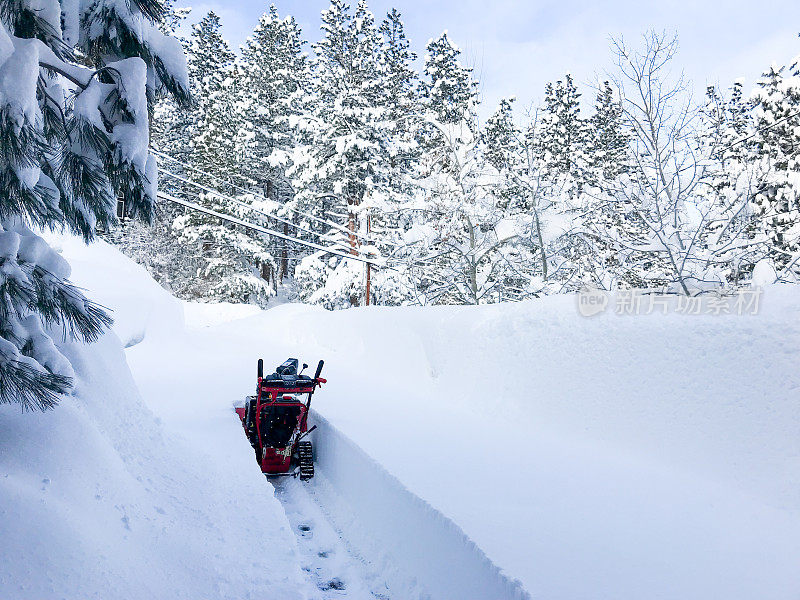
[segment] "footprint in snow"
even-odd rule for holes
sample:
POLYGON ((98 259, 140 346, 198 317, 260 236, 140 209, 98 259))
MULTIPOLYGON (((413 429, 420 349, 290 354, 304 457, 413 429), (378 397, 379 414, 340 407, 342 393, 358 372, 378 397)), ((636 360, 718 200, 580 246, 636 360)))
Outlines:
POLYGON ((320 586, 321 591, 333 590, 342 591, 346 589, 345 583, 339 578, 335 578, 320 586))

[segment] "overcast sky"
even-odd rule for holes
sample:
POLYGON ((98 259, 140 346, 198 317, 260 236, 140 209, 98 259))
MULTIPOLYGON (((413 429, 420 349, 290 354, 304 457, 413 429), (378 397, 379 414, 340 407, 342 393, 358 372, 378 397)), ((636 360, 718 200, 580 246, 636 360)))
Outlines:
MULTIPOLYGON (((426 41, 445 30, 463 51, 464 63, 475 68, 484 102, 483 115, 491 114, 501 96, 516 96, 519 107, 540 101, 545 82, 556 80, 568 71, 579 84, 592 82, 608 68, 610 60, 609 37, 622 35, 627 42, 638 42, 642 32, 650 28, 678 33, 680 46, 675 69, 684 71, 700 95, 708 83, 726 85, 743 76, 748 90, 760 73, 774 63, 784 64, 800 53, 800 0, 659 0, 495 0, 489 3, 476 0, 372 0, 370 7, 379 22, 391 6, 400 10, 413 48, 423 58, 426 41)), ((193 7, 192 21, 213 9, 222 19, 225 36, 236 49, 253 30, 261 13, 266 11, 270 3, 254 0, 201 1, 179 0, 179 5, 193 7)), ((319 14, 329 3, 323 0, 274 0, 281 16, 292 14, 302 26, 304 37, 313 42, 319 38, 319 14)))

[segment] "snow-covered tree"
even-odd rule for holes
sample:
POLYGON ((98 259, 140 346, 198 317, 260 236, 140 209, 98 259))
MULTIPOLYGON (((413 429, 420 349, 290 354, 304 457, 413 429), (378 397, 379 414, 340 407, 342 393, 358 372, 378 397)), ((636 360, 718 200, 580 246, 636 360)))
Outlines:
MULTIPOLYGON (((385 207, 385 212, 392 213, 398 206, 391 206, 401 204, 414 195, 412 177, 421 150, 417 136, 421 124, 422 110, 419 93, 420 81, 412 65, 417 55, 410 50, 410 44, 406 37, 400 13, 393 8, 385 17, 379 29, 381 36, 379 63, 382 95, 379 99, 383 113, 381 125, 382 135, 387 141, 388 152, 379 166, 380 182, 390 206, 385 207)), ((387 221, 386 226, 403 228, 403 218, 387 221)), ((390 218, 386 215, 377 214, 379 218, 390 218)))
POLYGON ((754 197, 763 230, 770 240, 770 257, 779 279, 797 281, 800 276, 800 57, 791 64, 778 69, 773 68, 763 76, 754 95, 754 124, 757 130, 754 141, 759 159, 763 162, 765 175, 759 189, 754 197))
POLYGON ((624 120, 624 114, 620 100, 616 96, 610 83, 606 80, 601 86, 597 94, 593 113, 587 124, 587 146, 586 155, 587 165, 590 171, 588 178, 594 180, 601 178, 612 180, 629 170, 629 150, 630 134, 627 129, 624 120))
POLYGON ((427 302, 448 304, 477 304, 500 301, 505 295, 509 279, 525 278, 518 265, 530 262, 530 254, 520 254, 521 246, 516 243, 522 233, 519 220, 502 209, 503 199, 496 196, 498 175, 484 156, 484 148, 478 131, 473 133, 465 119, 459 125, 430 122, 440 130, 440 138, 445 141, 447 153, 439 153, 440 161, 429 166, 428 175, 422 182, 427 191, 425 222, 417 234, 421 239, 417 271, 427 302))
POLYGON ((693 134, 693 124, 698 110, 684 97, 685 84, 682 78, 675 79, 670 76, 669 68, 677 50, 677 39, 653 32, 647 32, 642 50, 627 47, 621 42, 615 42, 619 74, 614 79, 623 110, 625 122, 632 133, 631 154, 635 162, 629 173, 613 182, 607 181, 603 186, 612 210, 624 217, 618 227, 601 234, 617 245, 627 284, 634 287, 667 287, 686 294, 695 293, 705 285, 696 252, 699 248, 696 221, 692 218, 698 191, 705 173, 693 134))
MULTIPOLYGON (((189 69, 196 103, 192 127, 193 133, 188 164, 190 169, 182 175, 200 185, 178 183, 182 192, 207 208, 256 222, 260 219, 242 204, 252 203, 252 198, 239 197, 240 191, 227 183, 241 184, 239 135, 243 119, 242 89, 234 55, 221 34, 221 21, 215 13, 211 12, 193 27, 189 45, 189 69)), ((174 217, 172 225, 184 246, 189 246, 189 256, 197 256, 198 270, 188 274, 180 295, 214 301, 230 301, 264 305, 275 292, 275 261, 267 246, 268 242, 262 235, 202 213, 187 211, 174 217)))
POLYGON ((423 92, 428 110, 435 114, 436 120, 443 124, 458 124, 466 118, 470 119, 477 99, 477 85, 472 76, 472 69, 463 66, 459 59, 461 52, 459 48, 451 42, 446 31, 437 38, 430 41, 427 45, 424 72, 426 79, 423 92))
MULTIPOLYGON (((122 252, 147 269, 154 279, 176 296, 187 299, 196 299, 195 286, 196 276, 202 265, 200 252, 193 248, 188 248, 173 229, 172 224, 177 217, 185 212, 183 208, 168 202, 161 202, 158 206, 152 223, 126 220, 109 230, 103 230, 102 235, 104 239, 116 245, 122 252)), ((196 127, 194 106, 187 106, 179 102, 171 95, 160 97, 153 107, 150 133, 151 147, 183 163, 191 161, 192 141, 196 127)), ((189 179, 193 174, 181 164, 160 156, 159 188, 170 195, 189 200, 193 199, 195 190, 191 189, 173 175, 189 179)), ((188 16, 191 9, 174 7, 174 0, 169 0, 163 4, 163 16, 158 25, 163 33, 179 41, 186 53, 190 41, 180 36, 178 31, 182 23, 188 16)))
POLYGON ((544 162, 535 145, 536 121, 534 117, 524 131, 514 123, 513 99, 502 99, 495 113, 487 120, 483 133, 485 159, 497 172, 494 190, 499 209, 503 211, 507 219, 513 219, 520 234, 513 242, 516 248, 517 258, 512 269, 507 269, 506 297, 522 298, 542 292, 548 279, 550 266, 549 245, 545 241, 544 229, 547 212, 552 206, 549 182, 543 179, 544 162))
POLYGON ((752 102, 745 100, 741 82, 735 82, 726 98, 714 87, 708 88, 705 105, 701 108, 698 126, 699 149, 704 161, 705 174, 702 185, 698 190, 698 219, 701 225, 697 233, 701 253, 705 254, 705 269, 716 280, 731 286, 749 280, 755 266, 766 254, 765 234, 759 226, 758 212, 752 200, 761 187, 766 165, 758 159, 756 147, 751 138, 753 125, 752 102))
POLYGON ((62 3, 55 0, 2 0, 0 8, 0 265, 0 402, 19 402, 23 408, 51 408, 70 387, 73 373, 69 363, 57 349, 52 336, 59 332, 88 342, 96 339, 110 322, 109 316, 68 283, 69 267, 31 228, 68 228, 91 241, 97 225, 113 224, 118 195, 124 200, 127 215, 147 220, 153 216, 157 173, 156 162, 148 153, 148 101, 169 92, 184 103, 189 101, 188 83, 180 45, 157 28, 162 6, 153 0, 125 3, 108 0, 62 3))
POLYGON ((570 181, 562 185, 581 183, 586 166, 587 132, 586 127, 580 115, 579 94, 570 74, 567 74, 563 81, 559 80, 554 84, 548 83, 545 91, 544 106, 540 112, 537 130, 536 146, 543 159, 546 171, 545 176, 555 181, 569 177, 570 181))
MULTIPOLYGON (((153 107, 153 120, 150 133, 152 146, 158 150, 183 162, 190 160, 192 142, 196 129, 194 106, 185 106, 178 102, 171 96, 167 95, 159 99, 153 107)), ((174 0, 164 2, 164 16, 159 26, 162 32, 173 37, 180 42, 185 54, 188 53, 189 41, 178 34, 178 29, 191 12, 190 8, 174 8, 174 0)), ((162 183, 170 193, 179 194, 180 190, 174 179, 168 178, 162 183)), ((184 174, 182 167, 172 162, 165 165, 168 170, 184 174)))
POLYGON ((270 198, 278 198, 286 183, 283 173, 269 164, 269 156, 277 149, 287 149, 293 146, 291 123, 304 108, 302 102, 309 85, 309 71, 308 56, 302 51, 303 43, 300 29, 293 17, 281 19, 274 4, 260 19, 255 31, 242 48, 240 83, 243 93, 243 104, 242 109, 246 116, 240 134, 243 138, 241 152, 241 174, 270 198))
MULTIPOLYGON (((196 115, 197 124, 194 132, 192 162, 194 167, 212 175, 228 179, 236 172, 238 155, 236 143, 240 122, 240 115, 236 105, 236 74, 234 68, 234 54, 222 36, 220 19, 212 10, 198 23, 193 26, 189 50, 189 68, 194 95, 197 100, 196 115)), ((215 180, 206 180, 209 184, 215 180)))
MULTIPOLYGON (((385 128, 387 111, 380 58, 381 39, 365 0, 360 0, 354 14, 343 0, 333 0, 329 8, 322 13, 323 39, 314 45, 315 84, 311 109, 300 121, 299 128, 304 132, 306 143, 293 153, 294 163, 288 171, 296 183, 296 206, 308 212, 323 212, 332 224, 324 233, 325 242, 354 254, 378 255, 378 250, 370 244, 368 236, 369 212, 374 206, 371 200, 383 201, 386 191, 386 158, 390 153, 385 128)), ((311 284, 298 286, 298 296, 304 300, 310 299, 317 289, 336 281, 335 305, 360 304, 365 292, 365 275, 363 266, 359 269, 341 257, 321 260, 320 256, 312 256, 298 266, 297 281, 311 284), (321 276, 312 278, 312 272, 321 276)))
MULTIPOLYGON (((306 111, 311 74, 308 56, 303 50, 304 43, 299 26, 292 17, 280 18, 274 4, 260 19, 258 25, 243 47, 239 67, 239 87, 241 94, 242 127, 239 132, 240 173, 247 186, 254 188, 258 195, 254 197, 254 206, 262 211, 283 213, 283 218, 297 220, 291 211, 282 210, 295 194, 291 182, 285 173, 285 165, 274 164, 271 160, 273 153, 292 150, 300 141, 301 134, 294 129, 297 118, 306 111)), ((278 280, 282 281, 290 272, 289 254, 297 254, 302 249, 282 239, 278 244, 280 248, 278 280)), ((301 230, 292 229, 286 222, 267 222, 267 225, 280 227, 283 232, 304 235, 301 230)))

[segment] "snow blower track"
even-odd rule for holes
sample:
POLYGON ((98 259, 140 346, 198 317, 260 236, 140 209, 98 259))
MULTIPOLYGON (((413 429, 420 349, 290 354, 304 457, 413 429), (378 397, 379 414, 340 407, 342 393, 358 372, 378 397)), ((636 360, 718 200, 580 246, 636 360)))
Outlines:
POLYGON ((306 483, 290 478, 278 478, 271 480, 298 542, 304 568, 317 591, 313 599, 346 598, 392 600, 451 600, 457 597, 473 600, 531 600, 519 582, 508 579, 464 533, 456 524, 407 489, 354 443, 312 410, 309 422, 318 426, 312 435, 318 475, 306 483))
POLYGON ((376 572, 375 566, 356 553, 325 511, 324 504, 317 497, 327 495, 319 492, 325 485, 319 476, 307 483, 294 478, 278 478, 272 479, 276 497, 283 505, 287 518, 296 537, 301 558, 301 566, 316 590, 312 598, 322 600, 338 598, 390 600, 391 596, 387 585, 376 572))

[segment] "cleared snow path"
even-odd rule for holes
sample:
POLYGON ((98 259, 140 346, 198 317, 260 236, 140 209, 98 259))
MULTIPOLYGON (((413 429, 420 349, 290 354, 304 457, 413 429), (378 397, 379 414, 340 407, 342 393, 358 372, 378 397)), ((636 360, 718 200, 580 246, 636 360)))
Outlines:
POLYGON ((381 580, 373 565, 353 551, 344 536, 331 521, 325 510, 325 503, 319 499, 326 495, 324 491, 320 494, 320 488, 327 487, 319 475, 313 480, 305 483, 293 478, 277 478, 272 480, 276 496, 283 506, 288 520, 297 539, 302 568, 318 591, 314 599, 349 598, 360 600, 372 598, 383 600, 393 598, 385 581, 381 580))
POLYGON ((318 428, 311 434, 315 448, 316 476, 306 483, 294 478, 270 478, 297 541, 302 567, 316 591, 313 600, 341 598, 389 600, 449 600, 453 598, 468 598, 478 600, 526 600, 530 598, 518 582, 509 580, 464 533, 457 525, 411 492, 350 440, 313 410, 309 421, 318 428))
POLYGON ((312 434, 317 475, 307 483, 293 482, 294 487, 276 487, 277 496, 287 509, 287 516, 299 538, 301 552, 313 551, 325 553, 331 528, 338 535, 345 552, 340 555, 350 559, 339 572, 325 570, 330 568, 326 561, 311 560, 312 568, 320 567, 321 588, 337 577, 347 586, 347 571, 354 575, 353 586, 361 585, 364 592, 360 594, 353 588, 353 598, 390 598, 394 600, 448 600, 458 598, 478 600, 531 600, 519 582, 509 579, 455 523, 409 490, 356 444, 312 409, 309 423, 318 427, 312 434), (318 534, 319 550, 310 540, 318 534))

